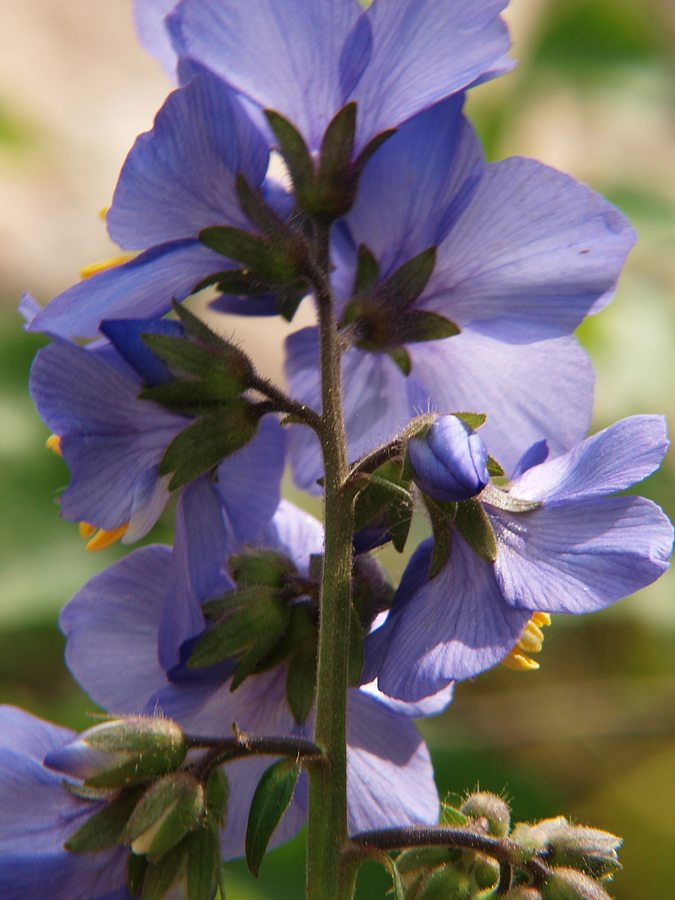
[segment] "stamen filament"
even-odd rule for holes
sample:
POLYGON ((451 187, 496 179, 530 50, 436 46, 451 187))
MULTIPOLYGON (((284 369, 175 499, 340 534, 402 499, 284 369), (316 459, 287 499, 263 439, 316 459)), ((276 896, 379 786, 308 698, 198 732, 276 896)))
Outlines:
POLYGON ((110 530, 101 529, 97 530, 93 537, 89 540, 86 546, 86 550, 90 552, 95 552, 107 548, 122 538, 128 529, 130 523, 126 523, 117 528, 110 530))

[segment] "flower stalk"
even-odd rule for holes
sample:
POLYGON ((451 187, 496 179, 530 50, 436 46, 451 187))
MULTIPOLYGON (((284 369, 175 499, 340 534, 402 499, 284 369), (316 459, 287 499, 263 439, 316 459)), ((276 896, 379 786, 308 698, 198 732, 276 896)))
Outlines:
POLYGON ((340 354, 334 301, 326 274, 329 270, 329 229, 317 228, 317 255, 313 275, 320 336, 322 411, 321 443, 324 465, 324 507, 325 541, 321 589, 316 706, 315 742, 323 751, 322 765, 313 766, 310 776, 308 827, 307 895, 312 900, 341 900, 352 896, 353 880, 353 864, 341 861, 341 850, 347 838, 346 757, 346 709, 351 592, 353 499, 344 489, 348 468, 342 399, 340 354))

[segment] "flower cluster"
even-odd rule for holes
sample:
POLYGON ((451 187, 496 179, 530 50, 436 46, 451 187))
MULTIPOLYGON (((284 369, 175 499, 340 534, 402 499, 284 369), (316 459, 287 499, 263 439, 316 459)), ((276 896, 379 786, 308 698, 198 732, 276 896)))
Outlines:
MULTIPOLYGON (((309 895, 348 898, 358 855, 416 844, 386 843, 392 828, 432 835, 441 811, 427 748, 411 719, 442 712, 456 684, 498 664, 532 669, 551 615, 595 612, 655 580, 668 566, 673 528, 653 502, 619 493, 655 471, 668 447, 664 422, 659 416, 635 416, 587 438, 593 394, 593 369, 572 332, 610 299, 634 234, 620 212, 586 187, 536 161, 517 158, 488 164, 462 106, 466 90, 511 68, 500 0, 347 0, 135 0, 138 34, 178 84, 127 155, 107 218, 109 234, 125 253, 41 307, 28 295, 21 301, 27 329, 51 337, 33 364, 30 393, 71 476, 59 504, 63 519, 78 522, 91 550, 147 536, 173 497, 174 543, 138 548, 82 587, 60 614, 68 665, 80 685, 113 719, 79 736, 4 707, 0 732, 0 882, 3 897, 170 897, 211 900, 221 884, 220 860, 244 854, 255 873, 267 848, 290 837, 309 820, 309 895), (223 337, 222 314, 292 318, 301 303, 314 303, 318 325, 293 332, 286 343, 287 390, 261 377, 244 351, 223 337), (389 541, 402 553, 416 501, 425 508, 433 533, 414 550, 397 588, 368 551, 389 541), (324 525, 281 497, 281 477, 287 463, 299 488, 324 495, 324 525), (182 302, 207 288, 211 291, 209 325, 182 302)), ((503 848, 458 876, 462 850, 448 851, 433 876, 451 890, 507 889, 503 848)), ((533 849, 517 884, 565 881, 569 894, 616 868, 588 871, 572 853, 547 869, 548 837, 533 849)), ((428 840, 487 853, 509 830, 490 837, 489 817, 467 805, 428 840), (446 829, 453 822, 470 829, 453 838, 446 829)), ((401 897, 414 897, 431 870, 404 852, 394 878, 401 897)), ((542 829, 521 827, 524 843, 542 829)), ((565 840, 578 834, 561 819, 565 840)))

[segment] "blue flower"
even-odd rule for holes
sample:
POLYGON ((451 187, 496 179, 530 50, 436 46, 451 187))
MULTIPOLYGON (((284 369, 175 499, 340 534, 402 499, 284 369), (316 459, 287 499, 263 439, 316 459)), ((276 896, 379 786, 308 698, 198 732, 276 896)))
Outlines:
POLYGON ((443 502, 455 502, 468 499, 479 493, 489 481, 487 449, 481 437, 457 416, 439 416, 424 435, 414 437, 408 444, 408 454, 414 481, 428 495, 443 502))
POLYGON ((63 773, 44 768, 43 759, 72 740, 75 735, 69 730, 43 721, 13 707, 3 706, 0 710, 0 879, 0 894, 4 900, 40 900, 47 895, 56 900, 132 900, 125 887, 127 850, 120 847, 95 853, 74 853, 64 850, 64 843, 100 805, 77 798, 63 786, 63 773))
POLYGON ((674 532, 665 514, 652 502, 636 496, 609 496, 648 476, 660 464, 668 445, 664 420, 657 416, 636 416, 621 421, 586 440, 567 453, 541 462, 541 446, 537 447, 505 491, 490 485, 478 498, 494 542, 493 561, 478 555, 462 534, 459 525, 453 529, 450 556, 436 577, 428 578, 433 549, 432 540, 422 542, 409 561, 385 625, 369 636, 370 655, 365 677, 375 678, 383 692, 411 702, 434 692, 455 679, 467 679, 505 659, 514 649, 528 653, 528 644, 536 643, 537 629, 551 613, 579 614, 597 611, 655 581, 668 567, 674 532))
MULTIPOLYGON (((569 177, 532 160, 516 158, 493 164, 485 164, 476 136, 461 112, 461 98, 452 98, 408 122, 372 158, 363 172, 355 205, 333 236, 334 286, 344 318, 343 337, 353 345, 343 354, 343 383, 350 456, 353 460, 391 438, 416 414, 432 410, 444 413, 467 411, 488 414, 481 435, 500 464, 512 470, 523 447, 545 437, 556 454, 568 450, 588 432, 594 379, 588 358, 571 334, 586 315, 601 308, 610 298, 634 234, 622 215, 609 203, 569 177), (380 287, 401 265, 436 247, 433 272, 419 295, 403 310, 380 287), (458 326, 460 333, 444 339, 422 340, 407 330, 410 317, 432 313, 458 326), (351 300, 360 245, 367 245, 379 266, 379 283, 371 293, 351 300), (411 363, 408 375, 391 356, 402 350, 411 363)), ((314 408, 320 407, 317 332, 309 327, 288 338, 286 370, 294 395, 314 408)), ((293 473, 300 487, 311 487, 320 475, 320 458, 314 437, 297 429, 292 442, 293 473)))
POLYGON ((27 329, 68 337, 97 337, 101 319, 137 317, 160 317, 170 309, 172 300, 183 300, 202 280, 233 265, 198 241, 199 230, 211 226, 250 227, 236 196, 236 179, 241 173, 254 189, 262 185, 270 158, 266 142, 230 89, 217 78, 202 72, 169 96, 157 116, 152 130, 138 137, 124 164, 107 219, 110 237, 125 250, 143 251, 128 262, 97 273, 59 295, 32 319, 27 329))
MULTIPOLYGON (((311 152, 319 149, 324 132, 334 115, 350 101, 358 103, 356 154, 378 133, 394 128, 427 107, 464 88, 509 70, 512 66, 505 56, 509 43, 507 31, 498 14, 506 2, 496 0, 375 0, 366 12, 356 0, 249 0, 244 6, 237 0, 182 0, 167 21, 177 55, 213 70, 250 102, 262 109, 271 108, 290 120, 302 134, 311 152)), ((157 26, 159 14, 167 4, 137 2, 137 19, 146 33, 157 26)), ((153 38, 154 48, 166 66, 168 59, 166 42, 153 38)))
MULTIPOLYGON (((105 545, 108 539, 122 536, 125 543, 133 542, 147 533, 157 520, 169 499, 168 476, 160 476, 157 468, 168 445, 192 420, 137 397, 145 382, 162 381, 163 364, 138 341, 127 340, 123 347, 126 359, 108 341, 85 348, 65 340, 57 339, 38 353, 31 370, 31 394, 42 419, 58 438, 58 449, 69 468, 72 480, 60 499, 61 515, 67 520, 87 523, 105 532, 93 538, 92 550, 105 545)), ((208 488, 222 496, 221 505, 226 512, 230 536, 243 540, 251 539, 267 524, 278 504, 280 479, 284 463, 284 436, 277 421, 268 416, 261 424, 257 435, 249 444, 222 462, 208 488)), ((170 331, 177 322, 137 322, 135 331, 170 331)), ((121 331, 122 322, 110 323, 110 333, 121 331)))
MULTIPOLYGON (((159 546, 141 548, 89 582, 67 605, 61 616, 61 626, 67 638, 66 658, 73 674, 94 700, 116 714, 160 710, 192 733, 228 736, 233 722, 245 733, 312 737, 312 715, 300 724, 293 715, 286 694, 287 661, 248 677, 232 691, 233 664, 227 661, 202 669, 187 668, 183 661, 194 641, 180 647, 174 642, 201 635, 205 619, 198 623, 202 602, 233 587, 226 559, 201 546, 199 536, 177 535, 177 543, 189 540, 202 564, 191 570, 203 580, 199 587, 189 575, 195 619, 192 629, 173 632, 174 649, 181 652, 179 663, 169 668, 159 660, 167 654, 167 637, 161 635, 161 622, 168 600, 174 606, 187 602, 172 589, 175 576, 171 548, 159 546)), ((438 799, 427 749, 410 720, 410 715, 425 715, 438 711, 449 702, 449 691, 416 706, 388 700, 373 685, 348 691, 348 795, 350 832, 383 826, 436 822, 438 814, 438 799)), ((308 579, 311 556, 322 552, 322 529, 315 519, 283 501, 259 546, 284 554, 296 566, 298 578, 308 579)), ((221 844, 225 858, 241 855, 251 797, 262 772, 270 763, 270 759, 248 758, 228 764, 226 771, 230 785, 228 812, 221 844)), ((275 837, 276 842, 290 838, 303 824, 307 807, 307 785, 303 776, 275 837)), ((204 531, 208 531, 213 511, 204 510, 204 531)))

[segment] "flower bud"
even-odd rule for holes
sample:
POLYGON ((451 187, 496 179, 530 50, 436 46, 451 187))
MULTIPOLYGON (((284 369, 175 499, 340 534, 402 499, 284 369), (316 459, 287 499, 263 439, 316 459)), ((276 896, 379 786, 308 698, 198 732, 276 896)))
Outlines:
POLYGON ((191 773, 179 772, 164 776, 150 786, 136 807, 127 824, 125 831, 125 841, 136 855, 145 855, 152 861, 156 860, 178 843, 197 826, 205 810, 205 793, 202 785, 191 773))
POLYGON ((489 833, 497 837, 503 837, 509 835, 510 825, 510 809, 508 805, 500 796, 487 792, 477 792, 470 795, 459 809, 465 816, 472 818, 481 818, 486 820, 489 833))
POLYGON ((185 757, 187 750, 182 731, 175 722, 160 717, 136 716, 103 723, 85 731, 74 741, 48 754, 44 765, 84 780, 86 784, 95 787, 121 787, 144 782, 178 768, 185 757))
POLYGON ((438 501, 447 502, 457 502, 469 499, 479 493, 489 481, 487 448, 479 435, 455 415, 445 415, 437 418, 423 436, 412 438, 408 444, 408 455, 414 479, 422 491, 438 501))
POLYGON ((610 833, 590 827, 573 825, 563 817, 543 820, 531 826, 519 823, 511 837, 522 846, 546 852, 548 861, 552 866, 572 867, 595 877, 612 874, 621 868, 618 858, 617 852, 622 842, 620 838, 610 833))
POLYGON ((611 900, 610 896, 599 883, 590 877, 574 869, 566 868, 553 869, 541 890, 544 900, 611 900))

